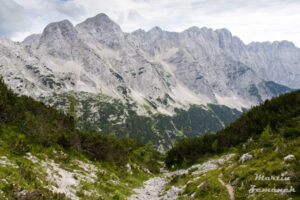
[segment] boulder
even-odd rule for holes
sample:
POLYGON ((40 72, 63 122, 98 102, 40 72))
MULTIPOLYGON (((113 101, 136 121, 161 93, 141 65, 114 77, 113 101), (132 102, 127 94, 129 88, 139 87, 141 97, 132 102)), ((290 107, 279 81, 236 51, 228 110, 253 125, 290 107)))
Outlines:
POLYGON ((289 156, 288 154, 285 158, 284 156, 284 161, 289 162, 289 161, 293 161, 295 158, 295 156, 291 154, 289 156))
POLYGON ((245 154, 244 154, 240 157, 239 162, 239 163, 243 163, 252 159, 253 157, 254 156, 248 153, 247 153, 245 154))

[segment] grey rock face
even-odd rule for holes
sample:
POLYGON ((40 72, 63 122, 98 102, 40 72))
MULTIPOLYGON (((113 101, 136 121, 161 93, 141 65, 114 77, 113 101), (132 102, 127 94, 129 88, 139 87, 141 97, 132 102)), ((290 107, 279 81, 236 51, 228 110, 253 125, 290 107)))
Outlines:
POLYGON ((75 47, 80 43, 80 39, 78 38, 78 34, 74 27, 73 26, 68 20, 64 20, 64 21, 49 24, 44 30, 39 40, 39 45, 37 46, 37 50, 44 53, 46 52, 52 56, 54 57, 58 57, 66 60, 71 58, 72 56, 72 50, 73 50, 77 49, 73 47, 75 47))
POLYGON ((247 46, 249 53, 252 58, 252 66, 255 71, 259 74, 267 79, 290 87, 299 89, 300 77, 300 52, 299 48, 295 47, 293 43, 286 41, 276 42, 272 43, 268 42, 260 43, 252 43, 247 46))
POLYGON ((42 33, 30 36, 21 43, 16 43, 2 38, 0 45, 0 71, 6 81, 16 92, 29 95, 36 98, 69 91, 86 92, 96 94, 103 93, 126 102, 137 103, 137 109, 140 114, 146 114, 145 104, 155 112, 172 114, 175 107, 187 108, 191 104, 217 103, 240 109, 247 108, 275 95, 289 91, 288 87, 281 86, 281 84, 294 88, 299 88, 300 78, 300 50, 288 41, 269 43, 253 43, 247 46, 238 38, 225 29, 214 30, 205 28, 192 27, 180 33, 164 31, 157 26, 148 31, 138 30, 131 33, 123 33, 121 28, 104 14, 100 14, 79 24, 74 27, 68 20, 49 24, 42 33))
POLYGON ((117 49, 121 48, 122 41, 124 40, 124 35, 120 27, 112 21, 109 17, 104 14, 99 14, 92 18, 89 18, 85 21, 77 25, 76 28, 80 34, 82 38, 83 38, 91 42, 94 42, 99 43, 103 45, 106 45, 108 48, 117 49))

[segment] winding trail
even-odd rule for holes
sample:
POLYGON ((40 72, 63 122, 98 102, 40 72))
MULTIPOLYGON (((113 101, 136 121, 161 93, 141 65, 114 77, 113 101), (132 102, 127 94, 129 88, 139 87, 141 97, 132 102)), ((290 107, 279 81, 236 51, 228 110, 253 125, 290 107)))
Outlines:
POLYGON ((218 181, 224 186, 226 187, 230 197, 230 200, 235 200, 234 194, 234 190, 232 186, 229 184, 225 184, 221 178, 223 175, 221 172, 218 178, 218 181))
MULTIPOLYGON (((218 168, 235 155, 233 154, 228 154, 217 159, 213 159, 200 164, 193 165, 193 166, 187 169, 183 169, 170 172, 166 170, 162 170, 162 176, 156 177, 151 178, 144 182, 144 187, 142 188, 132 190, 136 193, 127 199, 130 200, 176 200, 180 194, 185 190, 185 186, 179 188, 173 186, 167 191, 163 191, 170 177, 177 175, 187 174, 190 170, 194 171, 191 173, 196 175, 207 172, 218 168), (165 195, 161 195, 162 192, 165 195)), ((219 178, 220 183, 226 187, 230 195, 230 200, 234 200, 233 189, 231 186, 229 187, 219 178)))
POLYGON ((162 191, 166 183, 167 183, 166 178, 156 177, 152 178, 150 178, 150 179, 144 182, 144 188, 136 189, 134 189, 135 194, 130 197, 130 200, 160 200, 159 196, 159 192, 162 191))

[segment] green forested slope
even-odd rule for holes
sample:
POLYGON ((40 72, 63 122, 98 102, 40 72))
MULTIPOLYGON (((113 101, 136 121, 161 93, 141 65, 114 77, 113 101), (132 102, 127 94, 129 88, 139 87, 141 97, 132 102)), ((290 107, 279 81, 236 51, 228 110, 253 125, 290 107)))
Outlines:
POLYGON ((128 137, 137 139, 143 143, 152 142, 155 148, 167 150, 171 147, 174 141, 187 137, 194 137, 199 136, 207 132, 215 132, 223 128, 224 125, 234 121, 241 115, 241 111, 224 106, 211 104, 206 106, 201 105, 191 105, 189 109, 176 109, 173 116, 166 115, 158 112, 157 107, 154 103, 147 99, 148 104, 144 106, 148 113, 148 116, 139 115, 136 110, 138 106, 130 100, 126 103, 118 99, 114 99, 103 94, 95 95, 88 93, 81 92, 79 93, 69 93, 57 94, 50 98, 41 99, 53 107, 64 111, 72 116, 76 117, 76 127, 85 131, 95 130, 100 131, 104 135, 114 135, 120 138, 128 137))
MULTIPOLYGON (((177 168, 189 166, 193 164, 201 162, 223 154, 234 153, 235 157, 227 164, 214 171, 206 174, 200 174, 198 178, 191 174, 183 179, 179 182, 175 182, 177 186, 186 184, 185 190, 179 199, 213 199, 217 193, 215 185, 221 175, 224 182, 232 186, 234 190, 235 198, 240 199, 300 199, 300 167, 299 163, 300 157, 300 91, 295 91, 267 101, 261 105, 252 108, 249 112, 245 113, 237 120, 224 129, 214 134, 207 134, 203 136, 192 139, 184 139, 180 141, 167 153, 166 160, 166 165, 171 168, 177 168), (256 178, 257 175, 268 177, 281 177, 289 179, 285 181, 275 180, 260 180, 256 178), (259 192, 257 191, 266 189, 291 189, 292 192, 259 192), (192 179, 197 179, 201 187, 194 184, 187 184, 192 179), (259 190, 250 189, 254 187, 259 190)), ((224 196, 219 199, 229 199, 224 196)))
POLYGON ((145 180, 154 174, 159 172, 160 163, 158 163, 162 158, 160 154, 151 148, 151 144, 145 145, 138 141, 133 139, 125 138, 121 140, 113 136, 103 136, 96 132, 86 132, 80 131, 75 128, 75 122, 72 116, 67 116, 60 112, 28 97, 24 96, 19 97, 9 90, 1 80, 0 82, 0 196, 4 198, 13 199, 32 199, 40 197, 44 199, 67 199, 76 196, 72 199, 96 199, 122 199, 131 194, 131 189, 140 185, 145 180))
POLYGON ((251 137, 255 139, 259 138, 264 129, 269 125, 272 130, 278 134, 282 134, 286 137, 290 137, 288 135, 295 137, 299 136, 300 131, 295 120, 295 118, 300 116, 300 91, 296 91, 271 99, 273 100, 268 100, 262 104, 252 108, 251 110, 245 113, 237 120, 224 129, 220 130, 215 134, 206 134, 206 135, 191 139, 184 139, 177 143, 168 153, 166 163, 169 166, 174 165, 180 165, 184 163, 192 163, 203 156, 208 153, 221 153, 246 141, 251 137), (284 128, 284 134, 278 131, 284 128))

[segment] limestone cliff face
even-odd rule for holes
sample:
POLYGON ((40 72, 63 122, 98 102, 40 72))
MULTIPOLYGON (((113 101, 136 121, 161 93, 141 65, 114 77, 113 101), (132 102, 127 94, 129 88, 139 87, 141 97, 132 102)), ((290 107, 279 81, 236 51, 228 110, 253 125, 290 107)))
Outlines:
POLYGON ((36 98, 51 96, 55 93, 61 93, 71 91, 97 94, 102 93, 126 102, 136 103, 138 111, 142 114, 146 113, 144 106, 150 101, 157 106, 158 112, 172 114, 175 107, 187 107, 191 104, 200 104, 213 103, 225 105, 234 108, 247 108, 275 95, 289 91, 289 88, 299 88, 300 82, 300 50, 288 41, 269 43, 253 43, 246 45, 238 38, 225 29, 214 30, 205 28, 192 27, 179 33, 165 31, 156 26, 148 31, 138 30, 131 33, 124 33, 121 28, 104 14, 100 14, 79 24, 74 27, 68 20, 49 24, 42 33, 30 36, 21 43, 17 43, 1 38, 0 47, 0 71, 6 83, 18 93, 32 96, 36 98), (162 99, 168 99, 163 104, 162 99))

